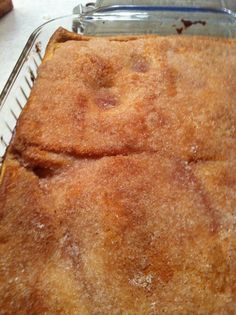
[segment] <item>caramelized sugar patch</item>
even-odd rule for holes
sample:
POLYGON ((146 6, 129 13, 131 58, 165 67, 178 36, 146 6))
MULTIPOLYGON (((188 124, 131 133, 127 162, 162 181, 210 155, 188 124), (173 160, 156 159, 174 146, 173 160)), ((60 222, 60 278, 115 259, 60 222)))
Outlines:
POLYGON ((114 107, 118 105, 118 101, 117 97, 113 92, 108 89, 104 88, 103 88, 98 91, 96 96, 95 98, 95 102, 99 108, 106 110, 114 107))
POLYGON ((143 73, 144 73, 148 72, 149 68, 149 63, 146 58, 146 57, 143 56, 138 54, 136 54, 131 57, 132 70, 136 72, 143 73))
POLYGON ((36 166, 32 168, 33 173, 40 179, 41 178, 49 178, 53 176, 54 176, 55 172, 56 171, 51 168, 40 166, 36 166))

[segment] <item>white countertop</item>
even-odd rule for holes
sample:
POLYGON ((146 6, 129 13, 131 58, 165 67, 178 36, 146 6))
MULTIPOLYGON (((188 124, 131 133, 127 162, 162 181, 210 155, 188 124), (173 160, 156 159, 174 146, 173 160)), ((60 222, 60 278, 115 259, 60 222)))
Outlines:
POLYGON ((69 14, 71 14, 74 7, 80 3, 85 4, 88 0, 13 0, 14 10, 4 16, 0 20, 0 93, 4 86, 30 35, 36 28, 48 20, 57 17, 69 14))

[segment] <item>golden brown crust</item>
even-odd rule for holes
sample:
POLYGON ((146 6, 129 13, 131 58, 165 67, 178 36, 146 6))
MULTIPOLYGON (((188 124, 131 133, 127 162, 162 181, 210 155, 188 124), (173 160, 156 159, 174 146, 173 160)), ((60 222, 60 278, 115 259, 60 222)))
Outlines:
POLYGON ((76 160, 71 166, 63 168, 58 172, 45 177, 21 166, 15 161, 9 159, 6 163, 7 169, 0 195, 1 213, 1 264, 4 268, 1 274, 1 309, 13 314, 19 309, 24 314, 64 313, 75 314, 159 314, 164 311, 168 314, 231 314, 236 306, 236 246, 234 221, 236 202, 235 191, 236 187, 235 162, 200 162, 196 164, 187 164, 178 160, 160 157, 156 154, 144 153, 130 156, 105 157, 95 160, 76 160))
POLYGON ((142 315, 157 314, 234 314, 236 307, 236 169, 235 108, 236 62, 234 56, 236 41, 210 38, 165 37, 147 36, 127 38, 92 38, 75 35, 61 29, 51 39, 30 99, 19 120, 15 136, 6 156, 0 187, 0 314, 138 314, 142 315))
POLYGON ((235 129, 236 110, 233 97, 236 85, 236 64, 234 56, 236 41, 193 37, 190 42, 189 37, 138 37, 132 40, 121 41, 108 38, 82 38, 62 30, 53 37, 44 61, 39 70, 39 75, 27 106, 21 117, 14 145, 19 150, 23 150, 25 146, 32 145, 55 152, 67 152, 74 155, 97 156, 148 151, 161 153, 189 160, 195 159, 223 159, 234 154, 236 146, 235 129))

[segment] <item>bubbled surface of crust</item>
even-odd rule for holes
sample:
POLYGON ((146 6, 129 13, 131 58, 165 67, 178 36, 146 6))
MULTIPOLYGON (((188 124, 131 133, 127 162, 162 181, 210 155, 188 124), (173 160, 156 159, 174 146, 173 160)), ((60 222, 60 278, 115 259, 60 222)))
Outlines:
POLYGON ((59 29, 50 42, 29 101, 19 120, 15 136, 8 151, 2 170, 0 189, 0 314, 66 314, 70 315, 129 314, 151 315, 168 314, 235 314, 236 304, 236 204, 235 93, 236 81, 235 40, 194 37, 159 37, 155 36, 112 38, 84 38, 59 29))

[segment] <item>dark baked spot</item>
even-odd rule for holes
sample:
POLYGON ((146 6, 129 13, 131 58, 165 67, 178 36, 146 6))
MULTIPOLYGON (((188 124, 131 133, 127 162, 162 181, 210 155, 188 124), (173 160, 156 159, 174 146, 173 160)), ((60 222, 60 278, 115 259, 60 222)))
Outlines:
POLYGON ((204 26, 206 25, 206 21, 196 20, 198 21, 193 21, 189 20, 181 19, 181 21, 183 24, 185 28, 187 28, 193 25, 200 24, 204 26))
MULTIPOLYGON (((0 246, 2 244, 6 244, 9 240, 7 236, 5 235, 0 235, 0 246)), ((1 216, 0 219, 1 221, 1 216)))
MULTIPOLYGON (((178 34, 182 34, 182 32, 188 28, 193 25, 200 24, 204 26, 206 25, 206 21, 196 20, 198 21, 193 21, 189 20, 181 19, 181 23, 182 22, 184 26, 182 27, 176 28, 176 30, 178 34)), ((176 27, 176 25, 171 25, 174 27, 176 27)))
POLYGON ((149 64, 147 60, 144 56, 136 54, 131 57, 132 61, 132 70, 136 72, 142 73, 146 73, 149 69, 149 64))
POLYGON ((181 28, 176 28, 177 33, 180 34, 182 33, 183 29, 183 27, 179 27, 181 28))
POLYGON ((105 110, 108 109, 115 107, 117 104, 117 97, 108 89, 100 89, 97 93, 95 100, 96 103, 98 107, 105 110))
POLYGON ((32 170, 35 175, 39 178, 45 178, 52 177, 54 175, 55 171, 55 170, 45 167, 39 166, 35 166, 32 170))
POLYGON ((62 169, 64 164, 63 157, 59 156, 55 153, 42 150, 36 147, 29 147, 24 149, 22 152, 16 148, 12 148, 11 152, 12 156, 21 166, 30 171, 36 176, 40 179, 43 178, 48 178, 54 176, 56 172, 62 169))

